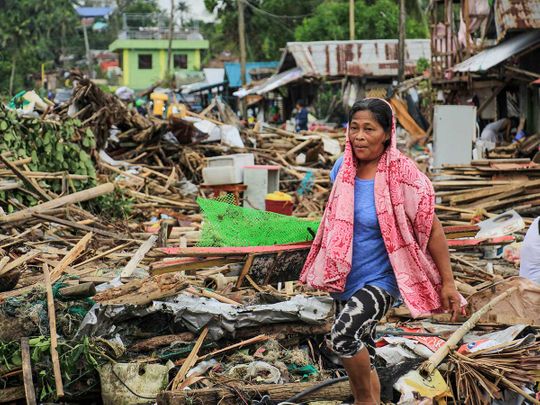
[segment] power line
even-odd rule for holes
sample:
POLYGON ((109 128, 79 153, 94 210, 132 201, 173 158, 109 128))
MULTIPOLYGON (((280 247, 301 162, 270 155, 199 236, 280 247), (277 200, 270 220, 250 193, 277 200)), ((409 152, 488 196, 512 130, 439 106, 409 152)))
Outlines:
POLYGON ((240 0, 253 9, 268 16, 275 18, 291 19, 295 19, 308 17, 313 15, 314 13, 305 14, 301 15, 290 16, 286 15, 277 15, 270 12, 252 4, 249 0, 240 0))

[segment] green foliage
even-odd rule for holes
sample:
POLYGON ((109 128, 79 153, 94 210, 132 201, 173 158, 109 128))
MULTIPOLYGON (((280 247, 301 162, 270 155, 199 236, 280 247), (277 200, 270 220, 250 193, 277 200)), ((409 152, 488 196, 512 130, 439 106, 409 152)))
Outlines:
MULTIPOLYGON (((324 0, 304 0, 300 1, 280 0, 249 0, 244 9, 248 60, 278 60, 281 54, 281 49, 285 46, 286 42, 295 40, 295 29, 302 21, 304 17, 311 14, 317 5, 321 4, 324 0)), ((205 6, 210 12, 217 11, 218 23, 209 23, 200 25, 203 35, 210 41, 210 56, 217 56, 223 51, 229 51, 237 55, 239 51, 238 42, 238 16, 236 0, 205 0, 205 6)))
POLYGON ((2 0, 2 8, 5 12, 0 13, 0 92, 4 92, 8 89, 11 70, 14 62, 16 66, 14 80, 15 90, 23 88, 25 77, 30 73, 40 74, 41 63, 54 63, 62 53, 66 54, 68 43, 74 40, 77 36, 76 28, 79 23, 75 10, 70 0, 2 0))
MULTIPOLYGON (((100 382, 96 369, 110 359, 107 353, 111 348, 104 345, 100 339, 94 340, 85 337, 80 341, 60 341, 58 347, 60 363, 66 393, 73 394, 84 392, 96 386, 100 382)), ((54 401, 56 397, 54 377, 52 371, 52 361, 50 355, 50 337, 40 336, 29 339, 29 343, 32 365, 37 375, 37 380, 33 380, 37 385, 38 401, 54 401)), ((10 342, 6 343, 0 342, 0 358, 3 362, 2 366, 8 371, 14 369, 20 368, 22 363, 20 345, 16 342, 10 342)))
MULTIPOLYGON (((349 38, 349 2, 345 0, 305 0, 301 1, 279 0, 249 0, 244 9, 248 60, 274 60, 280 57, 282 49, 288 41, 296 41, 345 40, 349 38)), ((397 38, 399 9, 396 0, 355 0, 356 39, 397 38)), ((226 50, 238 55, 238 21, 237 2, 233 0, 205 0, 205 6, 210 11, 217 11, 219 22, 203 24, 201 28, 203 34, 210 42, 210 57, 214 57, 226 50)), ((408 38, 426 38, 428 33, 427 27, 420 3, 416 0, 408 0, 406 6, 408 17, 406 22, 408 38)))
MULTIPOLYGON (((13 111, 0 106, 0 153, 11 152, 11 159, 32 158, 32 162, 28 165, 32 171, 55 172, 63 172, 87 176, 87 179, 73 180, 70 186, 76 190, 80 190, 96 185, 96 172, 90 154, 96 145, 94 136, 91 130, 87 128, 83 128, 80 121, 68 119, 61 123, 35 118, 21 118, 13 111)), ((4 205, 10 213, 14 210, 7 198, 13 197, 26 206, 38 203, 34 197, 26 193, 10 191, 0 191, 0 204, 4 205)), ((58 193, 62 192, 62 182, 58 180, 48 180, 47 185, 53 192, 58 193)))
MULTIPOLYGON (((295 38, 299 41, 344 40, 349 39, 349 27, 348 23, 349 13, 349 6, 347 1, 329 0, 319 5, 315 10, 314 15, 303 20, 302 24, 296 28, 295 38)), ((386 39, 398 37, 399 8, 396 1, 388 0, 377 0, 369 4, 363 0, 356 0, 355 15, 355 36, 359 39, 377 39, 382 38, 386 39)), ((413 18, 406 18, 406 37, 411 38, 427 38, 427 28, 424 23, 413 18)))
POLYGON ((429 69, 430 65, 430 62, 425 58, 419 58, 417 62, 416 69, 417 74, 421 74, 428 69, 429 69))
POLYGON ((114 219, 120 219, 124 220, 129 218, 133 208, 134 199, 129 197, 122 189, 116 187, 113 193, 104 195, 88 202, 88 209, 95 214, 103 218, 111 220, 114 219))

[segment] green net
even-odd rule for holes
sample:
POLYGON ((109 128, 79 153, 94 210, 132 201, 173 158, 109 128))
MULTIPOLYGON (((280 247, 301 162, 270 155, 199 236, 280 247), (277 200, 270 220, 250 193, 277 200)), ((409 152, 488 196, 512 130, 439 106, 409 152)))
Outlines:
POLYGON ((203 247, 244 246, 262 246, 303 242, 312 240, 317 231, 320 222, 253 209, 240 207, 225 201, 232 201, 228 198, 216 200, 198 198, 197 202, 201 209, 204 218, 201 236, 198 246, 203 247))

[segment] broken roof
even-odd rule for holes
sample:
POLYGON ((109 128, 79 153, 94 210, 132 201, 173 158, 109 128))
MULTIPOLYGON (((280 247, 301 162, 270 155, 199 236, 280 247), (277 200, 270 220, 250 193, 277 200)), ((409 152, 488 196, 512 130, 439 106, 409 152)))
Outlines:
POLYGON ((540 43, 540 30, 534 30, 516 36, 503 42, 476 55, 454 66, 452 70, 458 72, 477 72, 486 71, 513 56, 529 48, 532 49, 536 44, 540 43))
POLYGON ((540 29, 540 2, 537 0, 498 0, 495 4, 495 16, 498 38, 501 41, 509 31, 514 31, 536 29, 540 29))
MULTIPOLYGON (((322 77, 356 76, 356 77, 367 76, 375 77, 396 76, 398 69, 398 39, 379 39, 377 40, 334 41, 300 42, 289 42, 286 46, 278 69, 279 73, 295 67, 301 67, 305 76, 322 77)), ((417 62, 420 58, 431 59, 430 39, 407 39, 405 53, 406 64, 406 72, 411 73, 415 72, 417 62)))

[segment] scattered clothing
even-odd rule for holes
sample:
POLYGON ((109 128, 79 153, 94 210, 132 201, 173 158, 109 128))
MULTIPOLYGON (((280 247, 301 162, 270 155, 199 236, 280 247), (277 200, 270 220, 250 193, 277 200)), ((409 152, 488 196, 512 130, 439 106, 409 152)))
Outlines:
MULTIPOLYGON (((371 285, 382 288, 395 297, 399 297, 399 291, 396 280, 381 233, 375 207, 374 190, 374 180, 366 180, 356 178, 354 194, 354 227, 352 261, 352 268, 347 277, 344 291, 340 293, 334 293, 333 298, 344 302, 366 285, 371 285)), ((344 159, 340 158, 336 162, 330 174, 330 177, 333 183, 344 159)))
POLYGON ((537 283, 540 283, 540 216, 533 221, 533 222, 527 232, 522 244, 520 254, 520 276, 528 279, 537 283))
MULTIPOLYGON (((414 162, 398 151, 396 144, 395 116, 393 122, 391 133, 391 144, 380 159, 374 181, 375 206, 380 229, 401 295, 414 318, 424 314, 443 311, 440 293, 442 282, 440 274, 427 249, 435 212, 434 206, 435 202, 433 186, 429 180, 417 167, 414 162)), ((320 225, 300 277, 300 281, 315 288, 331 292, 344 292, 347 278, 352 268, 352 259, 354 228, 354 203, 356 168, 356 159, 353 155, 351 144, 347 141, 343 162, 335 181, 320 225)), ((466 301, 461 296, 461 304, 466 306, 466 301)))
POLYGON ((393 297, 383 289, 372 285, 368 285, 358 291, 347 301, 338 302, 336 309, 336 318, 331 331, 331 338, 330 342, 332 350, 341 357, 348 358, 352 357, 361 351, 365 346, 368 350, 372 365, 374 364, 375 350, 375 332, 377 323, 381 320, 392 306, 394 301, 393 297))

